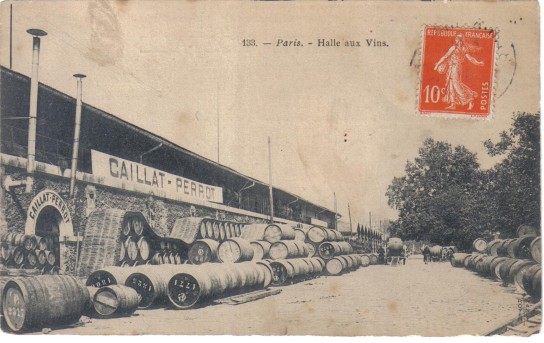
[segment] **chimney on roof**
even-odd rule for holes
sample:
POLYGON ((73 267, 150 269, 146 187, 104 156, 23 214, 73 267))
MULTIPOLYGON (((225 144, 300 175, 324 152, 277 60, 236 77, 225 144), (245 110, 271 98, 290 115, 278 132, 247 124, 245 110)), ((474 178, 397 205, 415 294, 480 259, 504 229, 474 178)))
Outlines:
POLYGON ((48 35, 45 31, 38 29, 30 29, 26 32, 33 36, 33 56, 31 80, 30 99, 29 119, 28 140, 26 192, 27 193, 31 193, 33 189, 35 166, 36 144, 37 107, 38 99, 38 77, 39 63, 40 41, 42 37, 48 35))
POLYGON ((73 197, 75 193, 75 185, 77 168, 78 160, 79 144, 80 132, 81 121, 82 107, 82 80, 87 76, 83 74, 75 74, 73 75, 77 80, 76 110, 75 116, 74 137, 73 143, 72 162, 71 167, 70 190, 70 197, 73 197))

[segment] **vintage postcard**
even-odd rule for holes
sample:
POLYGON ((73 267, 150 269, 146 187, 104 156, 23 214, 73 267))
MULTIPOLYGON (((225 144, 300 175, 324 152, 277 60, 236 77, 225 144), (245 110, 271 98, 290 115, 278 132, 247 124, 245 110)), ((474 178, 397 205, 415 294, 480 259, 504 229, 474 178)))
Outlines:
POLYGON ((538 1, 127 1, 21 1, 0 2, 0 317, 2 339, 34 334, 65 335, 414 336, 537 336, 541 327, 540 20, 538 1))

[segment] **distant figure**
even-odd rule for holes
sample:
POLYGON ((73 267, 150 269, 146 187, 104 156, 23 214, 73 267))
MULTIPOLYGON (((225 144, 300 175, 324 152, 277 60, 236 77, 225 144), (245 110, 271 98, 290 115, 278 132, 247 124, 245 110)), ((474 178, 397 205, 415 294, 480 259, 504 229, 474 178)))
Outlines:
POLYGON ((423 249, 424 261, 426 265, 428 261, 429 263, 431 259, 430 249, 426 244, 423 249))
POLYGON ((378 250, 377 248, 378 258, 378 263, 380 263, 387 264, 387 261, 385 261, 385 251, 383 247, 381 246, 379 246, 378 250))

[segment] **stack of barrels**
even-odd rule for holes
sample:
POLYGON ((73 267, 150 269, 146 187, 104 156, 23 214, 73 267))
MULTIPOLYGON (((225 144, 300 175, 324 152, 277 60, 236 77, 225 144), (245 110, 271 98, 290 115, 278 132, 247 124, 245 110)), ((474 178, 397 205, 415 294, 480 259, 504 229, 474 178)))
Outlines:
POLYGON ((108 267, 91 274, 87 280, 87 285, 89 289, 93 288, 94 298, 93 306, 97 315, 101 317, 117 315, 128 315, 134 312, 136 308, 145 309, 155 306, 169 306, 179 309, 189 309, 208 299, 237 294, 268 287, 272 281, 272 269, 269 263, 262 261, 258 262, 224 263, 220 264, 206 263, 199 265, 182 265, 140 266, 128 268, 108 267), (105 300, 109 296, 111 305, 108 311, 105 300), (103 292, 107 293, 100 296, 103 292))
POLYGON ((236 222, 220 220, 209 218, 204 218, 200 224, 199 233, 199 239, 209 239, 217 241, 222 241, 229 238, 234 237, 239 237, 241 233, 241 229, 245 224, 236 222))
POLYGON ((480 242, 478 251, 469 254, 457 253, 453 254, 451 261, 452 266, 457 267, 464 267, 486 277, 498 280, 506 285, 510 284, 516 287, 517 291, 527 294, 534 298, 541 299, 541 236, 536 237, 534 234, 526 234, 514 239, 494 240, 484 245, 480 242))
POLYGON ((306 258, 300 258, 277 260, 271 260, 270 264, 273 274, 272 281, 272 285, 277 286, 286 285, 284 284, 297 282, 317 277, 321 275, 326 265, 325 261, 321 258, 317 257, 310 257, 306 258))
POLYGON ((230 237, 220 242, 210 239, 198 239, 191 246, 188 253, 188 259, 193 264, 200 264, 210 262, 237 263, 251 260, 256 261, 271 258, 270 253, 276 258, 283 258, 304 257, 308 256, 308 251, 306 245, 294 242, 294 231, 289 225, 281 224, 253 224, 245 227, 240 237, 230 237))
POLYGON ((181 264, 183 261, 184 246, 179 240, 168 238, 157 237, 152 234, 144 218, 140 216, 128 216, 123 223, 120 244, 120 251, 118 265, 124 267, 128 267, 149 264, 159 265, 164 264, 181 264))
POLYGON ((205 217, 183 217, 176 220, 170 233, 170 237, 178 239, 187 244, 192 244, 195 240, 202 239, 208 239, 220 242, 232 237, 240 237, 243 228, 246 224, 237 222, 205 217))
POLYGON ((339 275, 348 272, 356 270, 364 264, 365 267, 370 264, 370 259, 363 259, 362 255, 356 254, 351 254, 347 255, 343 255, 334 257, 326 262, 326 271, 328 275, 339 275))
POLYGON ((325 228, 317 226, 312 226, 308 227, 300 227, 295 229, 295 239, 297 240, 304 241, 307 245, 310 252, 310 256, 318 255, 322 257, 319 252, 319 248, 323 243, 333 243, 332 246, 329 244, 325 244, 323 247, 324 251, 334 249, 338 250, 343 249, 336 243, 347 243, 351 247, 348 242, 344 242, 342 234, 338 231, 325 228))
POLYGON ((22 233, 4 233, 0 235, 0 261, 10 268, 29 269, 37 269, 43 274, 58 274, 59 270, 59 262, 60 256, 58 240, 58 236, 46 236, 42 237, 34 235, 26 235, 22 233))

